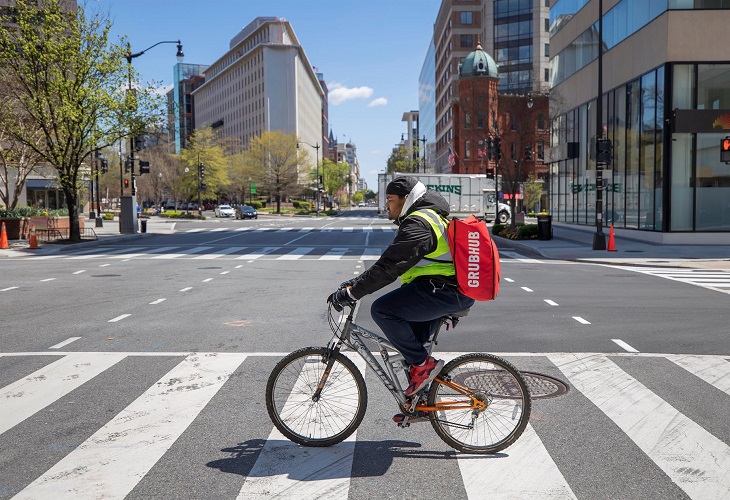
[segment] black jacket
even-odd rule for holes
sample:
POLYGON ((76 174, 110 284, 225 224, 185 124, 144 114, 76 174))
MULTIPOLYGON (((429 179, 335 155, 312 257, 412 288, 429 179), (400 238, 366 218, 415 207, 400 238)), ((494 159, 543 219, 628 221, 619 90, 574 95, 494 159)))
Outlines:
MULTIPOLYGON (((367 270, 356 279, 350 291, 354 298, 359 299, 384 287, 396 280, 399 276, 419 262, 426 255, 434 251, 437 246, 437 240, 428 222, 419 217, 406 218, 410 213, 422 209, 433 209, 446 218, 449 213, 448 202, 437 192, 429 190, 421 198, 408 209, 406 213, 393 222, 399 226, 395 239, 385 250, 381 257, 367 270)), ((439 275, 432 278, 425 276, 421 276, 416 279, 430 278, 437 282, 456 285, 455 277, 447 277, 439 275)))

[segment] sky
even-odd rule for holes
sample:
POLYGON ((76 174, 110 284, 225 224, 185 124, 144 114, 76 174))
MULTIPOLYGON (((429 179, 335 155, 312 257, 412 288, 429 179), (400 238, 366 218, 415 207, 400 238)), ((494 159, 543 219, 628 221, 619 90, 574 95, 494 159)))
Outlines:
MULTIPOLYGON (((117 41, 119 36, 127 36, 133 52, 141 51, 162 40, 181 40, 186 64, 211 64, 229 50, 229 41, 258 16, 276 16, 289 21, 311 64, 321 72, 329 89, 329 124, 338 141, 356 143, 361 172, 371 190, 377 191, 377 173, 385 170, 387 158, 408 128, 402 117, 404 112, 418 109, 418 80, 432 35, 441 0, 113 0, 79 0, 89 13, 96 11, 112 20, 111 40, 117 41)), ((143 81, 172 86, 176 48, 175 44, 162 44, 148 51, 133 62, 143 81)))

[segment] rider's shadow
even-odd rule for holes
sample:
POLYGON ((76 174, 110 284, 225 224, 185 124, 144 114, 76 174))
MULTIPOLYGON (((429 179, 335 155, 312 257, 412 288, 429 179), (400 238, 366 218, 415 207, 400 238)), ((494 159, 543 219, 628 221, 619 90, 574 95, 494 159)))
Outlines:
POLYGON ((455 451, 421 450, 421 443, 398 440, 368 441, 345 441, 334 446, 321 448, 300 446, 287 440, 268 439, 270 440, 253 439, 222 450, 232 456, 209 462, 206 466, 219 469, 223 472, 237 474, 249 477, 265 477, 281 475, 293 480, 309 481, 355 477, 375 477, 385 475, 395 458, 404 457, 454 460, 455 451), (353 467, 353 463, 357 463, 357 467, 353 467))

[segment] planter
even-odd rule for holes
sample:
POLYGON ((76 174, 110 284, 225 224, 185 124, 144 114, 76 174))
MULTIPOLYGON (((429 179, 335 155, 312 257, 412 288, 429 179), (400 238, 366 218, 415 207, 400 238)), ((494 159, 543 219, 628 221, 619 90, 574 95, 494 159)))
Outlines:
MULTIPOLYGON (((60 217, 34 217, 18 219, 0 218, 0 222, 5 222, 7 236, 9 240, 29 239, 30 235, 31 224, 34 224, 36 230, 56 229, 60 231, 63 237, 67 238, 69 234, 69 216, 62 216, 60 217)), ((84 218, 79 216, 79 226, 82 233, 84 229, 84 218)))
POLYGON ((29 228, 28 219, 8 218, 0 218, 0 226, 3 221, 6 227, 6 233, 8 240, 13 240, 26 239, 25 235, 29 233, 29 228))

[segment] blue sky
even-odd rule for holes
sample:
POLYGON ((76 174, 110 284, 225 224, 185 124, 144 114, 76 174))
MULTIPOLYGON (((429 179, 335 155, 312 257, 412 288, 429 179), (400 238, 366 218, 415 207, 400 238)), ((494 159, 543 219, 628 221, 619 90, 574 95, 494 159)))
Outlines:
MULTIPOLYGON (((186 63, 211 64, 228 50, 230 40, 257 16, 285 17, 291 24, 311 63, 323 73, 330 92, 329 120, 331 128, 340 141, 351 141, 356 144, 361 171, 371 189, 376 190, 377 173, 384 170, 387 158, 408 126, 401 120, 404 112, 418 109, 418 79, 433 31, 433 26, 441 2, 437 0, 339 0, 86 0, 87 10, 97 10, 110 17, 113 23, 112 38, 127 35, 135 53, 163 40, 182 40, 186 63)), ((135 69, 141 73, 143 80, 171 85, 176 47, 171 44, 158 46, 134 60, 135 69)))

